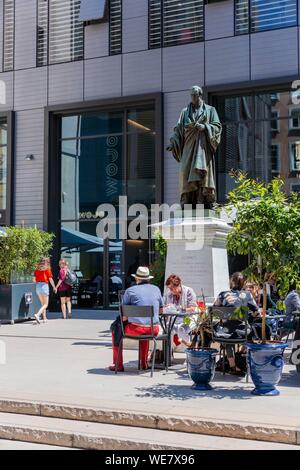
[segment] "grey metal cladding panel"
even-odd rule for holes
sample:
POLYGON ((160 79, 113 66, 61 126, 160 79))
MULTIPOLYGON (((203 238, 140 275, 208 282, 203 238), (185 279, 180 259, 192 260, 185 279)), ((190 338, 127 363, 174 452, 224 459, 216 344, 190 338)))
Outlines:
POLYGON ((147 16, 148 14, 148 0, 123 0, 123 19, 134 18, 134 17, 143 16, 147 16))
POLYGON ((16 110, 23 110, 44 107, 47 103, 47 67, 24 70, 15 71, 15 94, 14 98, 15 102, 14 106, 16 110))
POLYGON ((234 35, 234 0, 226 0, 226 1, 214 3, 205 6, 205 40, 230 36, 234 35))
POLYGON ((54 104, 72 102, 78 102, 83 100, 83 60, 78 62, 75 62, 49 66, 48 104, 54 104))
MULTIPOLYGON (((168 144, 174 128, 178 121, 181 110, 189 103, 190 99, 188 90, 183 92, 169 93, 164 94, 164 149, 168 144)), ((178 187, 179 183, 179 165, 170 152, 164 151, 164 203, 171 204, 178 203, 180 199, 179 191, 178 187)))
POLYGON ((195 84, 204 85, 204 43, 196 43, 187 45, 164 48, 162 53, 163 55, 163 91, 165 92, 188 89, 195 84))
POLYGON ((25 225, 31 225, 36 224, 41 227, 43 223, 43 170, 44 148, 44 109, 36 109, 38 110, 20 111, 16 112, 16 150, 15 173, 15 223, 21 223, 24 219, 25 225), (30 161, 25 160, 26 154, 34 154, 34 160, 30 161))
POLYGON ((148 16, 133 18, 123 20, 123 51, 124 53, 128 52, 146 50, 148 49, 148 16))
POLYGON ((258 33, 251 35, 251 79, 259 79, 271 77, 277 77, 298 74, 298 39, 297 28, 289 28, 285 29, 280 29, 266 32, 258 33))
POLYGON ((109 27, 108 23, 102 23, 100 24, 96 24, 90 25, 85 27, 85 59, 107 56, 109 55, 109 27))
POLYGON ((2 72, 3 68, 3 30, 3 18, 2 14, 3 10, 3 0, 0 0, 0 72, 2 72))
POLYGON ((88 100, 111 97, 117 97, 121 96, 121 55, 117 55, 98 59, 94 59, 85 61, 85 72, 84 82, 85 86, 84 95, 84 99, 88 100))
POLYGON ((157 92, 161 91, 161 49, 153 50, 127 54, 123 54, 123 94, 126 95, 144 93, 157 92))
POLYGON ((5 73, 1 73, 0 76, 0 111, 5 111, 12 110, 13 108, 13 72, 9 72, 5 73))
POLYGON ((234 82, 245 81, 250 79, 249 40, 249 35, 208 41, 206 44, 205 56, 206 62, 206 85, 220 84, 234 82))
POLYGON ((36 66, 36 0, 15 0, 15 69, 27 68, 36 66))

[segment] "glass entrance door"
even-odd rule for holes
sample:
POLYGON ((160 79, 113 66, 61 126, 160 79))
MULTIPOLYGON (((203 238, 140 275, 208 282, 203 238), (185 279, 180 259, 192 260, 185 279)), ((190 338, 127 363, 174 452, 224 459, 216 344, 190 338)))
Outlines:
POLYGON ((96 222, 63 222, 61 230, 61 257, 68 261, 70 267, 76 274, 78 278, 78 285, 72 289, 73 293, 72 304, 79 308, 103 308, 105 300, 105 287, 104 283, 105 275, 105 253, 106 249, 104 241, 96 236, 96 222))

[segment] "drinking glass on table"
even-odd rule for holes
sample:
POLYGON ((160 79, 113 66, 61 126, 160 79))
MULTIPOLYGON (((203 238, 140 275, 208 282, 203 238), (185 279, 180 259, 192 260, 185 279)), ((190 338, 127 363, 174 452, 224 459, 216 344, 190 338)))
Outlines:
POLYGON ((181 313, 185 314, 186 312, 187 306, 185 301, 183 299, 180 306, 181 313))

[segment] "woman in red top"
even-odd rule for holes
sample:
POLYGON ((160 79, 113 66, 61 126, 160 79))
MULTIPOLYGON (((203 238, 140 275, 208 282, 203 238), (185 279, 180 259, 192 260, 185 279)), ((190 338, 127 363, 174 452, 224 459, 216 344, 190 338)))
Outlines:
POLYGON ((34 282, 36 282, 36 292, 38 296, 41 303, 41 307, 37 314, 34 315, 35 318, 38 324, 40 323, 40 318, 42 314, 44 322, 47 322, 46 311, 48 307, 49 301, 49 281, 55 293, 56 293, 55 282, 54 284, 49 258, 46 257, 41 259, 36 271, 34 273, 34 282))

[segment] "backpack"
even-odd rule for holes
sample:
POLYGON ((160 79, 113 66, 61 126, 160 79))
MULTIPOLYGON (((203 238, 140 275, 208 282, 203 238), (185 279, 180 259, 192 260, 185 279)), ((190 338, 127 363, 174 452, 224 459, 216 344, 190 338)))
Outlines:
POLYGON ((68 270, 67 271, 66 276, 64 280, 64 283, 71 287, 77 284, 78 283, 78 279, 77 276, 74 271, 68 270))

